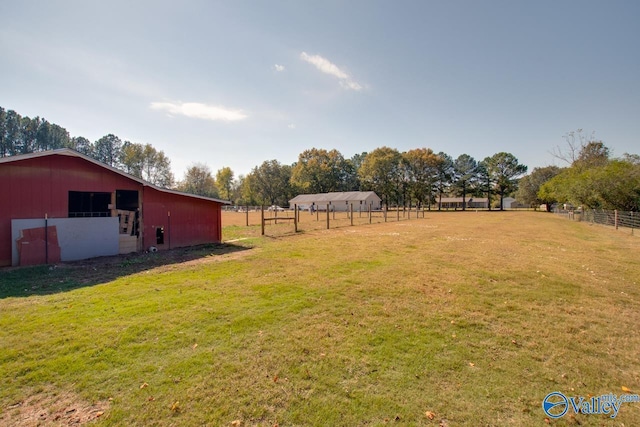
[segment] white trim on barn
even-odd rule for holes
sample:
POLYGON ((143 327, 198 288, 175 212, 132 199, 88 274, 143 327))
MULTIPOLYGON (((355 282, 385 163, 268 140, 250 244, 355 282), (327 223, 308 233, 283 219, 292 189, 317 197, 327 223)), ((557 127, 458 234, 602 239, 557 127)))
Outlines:
POLYGON ((351 204, 353 204, 353 211, 361 210, 365 212, 370 206, 372 210, 380 210, 382 206, 380 197, 374 191, 352 191, 350 192, 336 192, 298 195, 289 201, 290 209, 296 204, 300 210, 309 210, 313 205, 315 209, 323 211, 326 210, 329 204, 329 211, 348 211, 351 204))

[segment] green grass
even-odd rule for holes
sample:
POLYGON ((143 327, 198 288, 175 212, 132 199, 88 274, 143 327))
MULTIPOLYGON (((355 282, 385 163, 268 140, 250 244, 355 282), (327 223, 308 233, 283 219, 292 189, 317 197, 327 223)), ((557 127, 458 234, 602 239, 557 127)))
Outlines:
MULTIPOLYGON (((104 414, 93 422, 99 425, 208 425, 299 425, 546 425, 541 403, 547 392, 558 391, 578 396, 620 393, 622 385, 636 392, 640 389, 640 335, 636 329, 640 319, 640 263, 638 238, 607 228, 572 222, 541 213, 456 213, 429 213, 425 219, 314 231, 281 238, 259 238, 251 227, 245 245, 230 251, 212 247, 184 253, 185 261, 161 266, 148 256, 92 265, 90 275, 86 266, 38 267, 0 272, 0 379, 0 420, 16 422, 25 411, 30 396, 73 396, 78 402, 103 403, 104 414), (425 416, 426 410, 435 413, 433 421, 425 416)), ((566 416, 552 425, 639 425, 640 404, 626 403, 615 420, 593 415, 566 416)), ((242 226, 225 227, 225 240, 242 239, 242 226)))

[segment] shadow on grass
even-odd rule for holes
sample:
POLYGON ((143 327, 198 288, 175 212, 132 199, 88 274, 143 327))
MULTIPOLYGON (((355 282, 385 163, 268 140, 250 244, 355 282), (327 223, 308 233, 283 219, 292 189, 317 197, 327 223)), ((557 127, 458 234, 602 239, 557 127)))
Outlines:
POLYGON ((252 248, 244 246, 225 243, 181 248, 152 253, 136 253, 48 265, 25 267, 6 268, 0 269, 0 299, 11 297, 26 297, 34 295, 44 295, 64 292, 83 287, 109 282, 115 279, 158 267, 200 260, 204 261, 207 258, 238 253, 252 248))

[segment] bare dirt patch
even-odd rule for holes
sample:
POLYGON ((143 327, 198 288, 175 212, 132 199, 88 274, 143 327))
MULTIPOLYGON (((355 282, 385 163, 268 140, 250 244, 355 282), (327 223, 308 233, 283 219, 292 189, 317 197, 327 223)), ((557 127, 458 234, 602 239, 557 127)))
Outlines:
POLYGON ((74 393, 69 391, 63 392, 42 391, 31 395, 22 400, 9 405, 0 410, 0 425, 27 427, 36 426, 79 426, 84 425, 105 415, 109 408, 109 401, 103 402, 87 402, 74 393))

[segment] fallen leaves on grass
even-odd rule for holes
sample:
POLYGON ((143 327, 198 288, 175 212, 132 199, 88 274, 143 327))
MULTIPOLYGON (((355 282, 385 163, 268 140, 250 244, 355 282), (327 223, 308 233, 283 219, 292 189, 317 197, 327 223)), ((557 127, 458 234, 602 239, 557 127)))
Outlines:
POLYGON ((435 417, 435 413, 431 411, 427 411, 426 410, 425 415, 428 419, 433 420, 435 417))
POLYGON ((175 401, 171 406, 171 408, 170 408, 172 412, 179 412, 180 410, 180 408, 179 401, 175 401))
POLYGON ((623 386, 622 385, 621 390, 624 392, 628 393, 632 392, 631 389, 627 388, 629 387, 623 386))
POLYGON ((144 383, 140 385, 140 389, 144 389, 144 388, 148 387, 148 383, 144 382, 144 383))

